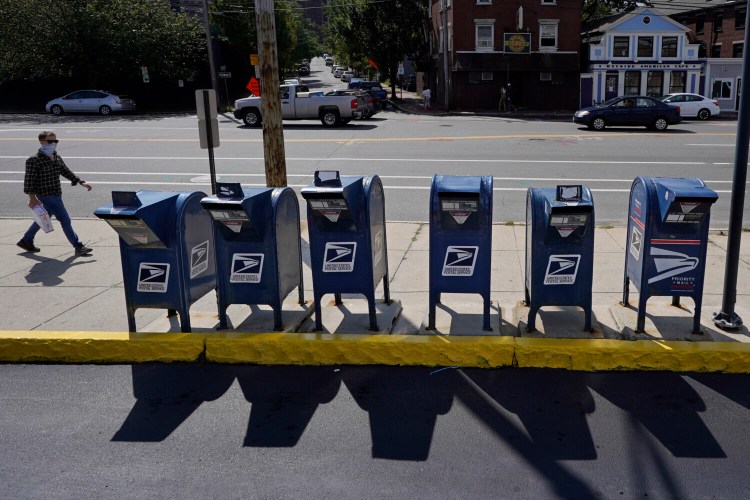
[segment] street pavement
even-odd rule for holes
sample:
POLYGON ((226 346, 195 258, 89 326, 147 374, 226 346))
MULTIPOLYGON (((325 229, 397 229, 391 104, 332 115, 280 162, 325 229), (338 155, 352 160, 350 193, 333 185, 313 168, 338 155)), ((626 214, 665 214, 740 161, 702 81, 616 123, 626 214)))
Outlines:
MULTIPOLYGON (((598 227, 595 232, 593 303, 594 327, 591 332, 583 330, 584 316, 582 309, 574 307, 542 307, 537 319, 537 331, 528 332, 526 328, 528 309, 524 304, 525 225, 494 224, 492 233, 491 332, 482 330, 482 300, 478 294, 445 294, 437 308, 436 329, 426 330, 429 286, 429 224, 423 223, 388 222, 387 241, 390 293, 395 305, 378 304, 380 334, 400 335, 465 336, 595 339, 685 340, 703 342, 713 341, 746 343, 750 341, 746 327, 733 332, 719 330, 711 320, 711 314, 721 308, 727 238, 726 232, 711 232, 709 238, 700 334, 690 333, 694 306, 691 300, 683 299, 680 307, 672 307, 670 297, 654 297, 648 302, 645 333, 635 333, 637 293, 631 283, 630 306, 621 305, 626 235, 623 227, 598 227)), ((0 252, 5 263, 0 278, 0 305, 4 311, 13 311, 0 319, 0 329, 17 331, 88 331, 109 332, 128 331, 118 237, 108 224, 98 219, 74 219, 75 230, 95 250, 91 256, 76 257, 56 222, 56 230, 48 234, 39 233, 36 243, 42 250, 38 254, 27 253, 15 246, 31 219, 0 219, 0 252)), ((334 305, 332 296, 325 296, 322 312, 324 333, 369 334, 366 301, 359 295, 345 295, 343 306, 334 305)), ((289 294, 285 307, 285 331, 312 332, 314 325, 310 304, 313 286, 306 225, 304 219, 302 225, 304 290, 308 305, 300 309, 297 291, 289 294)), ((232 332, 271 332, 270 308, 234 305, 228 310, 232 332)), ((215 332, 218 324, 215 293, 211 292, 191 306, 191 321, 195 332, 215 332)), ((747 306, 750 295, 750 245, 745 241, 742 247, 738 278, 737 313, 750 319, 747 306)), ((167 319, 163 310, 137 309, 136 323, 140 332, 180 331, 175 318, 167 319)), ((382 282, 376 296, 383 299, 382 282)))

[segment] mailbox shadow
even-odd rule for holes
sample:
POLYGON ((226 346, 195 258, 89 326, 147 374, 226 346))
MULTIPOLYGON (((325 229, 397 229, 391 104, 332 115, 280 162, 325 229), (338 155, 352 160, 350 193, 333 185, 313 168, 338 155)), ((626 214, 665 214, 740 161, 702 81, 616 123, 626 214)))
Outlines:
MULTIPOLYGON (((436 316, 448 315, 447 329, 445 331, 441 329, 441 324, 446 324, 445 320, 438 322, 436 319, 436 327, 427 332, 431 334, 449 334, 452 336, 468 335, 473 336, 499 336, 503 330, 502 325, 501 310, 495 301, 491 301, 490 306, 490 326, 493 331, 487 331, 483 330, 483 325, 484 317, 483 313, 471 313, 461 312, 456 310, 442 302, 436 304, 436 316)), ((482 301, 480 296, 478 303, 481 309, 482 301)))
MULTIPOLYGON (((536 453, 548 460, 593 460, 598 457, 586 416, 595 412, 595 402, 586 382, 585 374, 574 372, 560 372, 556 377, 550 377, 548 371, 524 372, 524 376, 508 377, 507 371, 497 370, 488 371, 466 370, 465 374, 478 388, 508 411, 516 414, 527 433, 536 453)), ((477 409, 476 394, 466 393, 459 397, 473 401, 472 406, 477 409)), ((497 420, 488 414, 486 409, 482 409, 478 415, 484 419, 497 420)))
POLYGON ((340 383, 339 374, 330 367, 310 367, 276 366, 251 367, 247 366, 238 368, 237 377, 246 400, 252 404, 244 446, 253 447, 292 447, 296 445, 312 418, 319 405, 332 401, 338 393, 340 383))
POLYGON ((203 402, 215 400, 222 396, 233 383, 235 376, 234 368, 217 365, 176 364, 172 365, 156 364, 132 364, 133 390, 137 401, 120 428, 113 437, 112 441, 160 442, 164 440, 186 420, 203 402))
POLYGON ((62 261, 57 259, 43 257, 33 254, 24 254, 27 258, 38 261, 28 271, 25 277, 26 282, 30 284, 40 284, 44 286, 54 286, 62 284, 64 281, 61 277, 67 270, 74 266, 88 263, 97 262, 93 259, 83 260, 78 256, 72 255, 62 261))
POLYGON ((549 371, 503 369, 488 371, 472 369, 456 372, 465 380, 462 386, 457 386, 455 394, 470 411, 532 467, 547 479, 549 486, 559 498, 596 498, 600 496, 557 459, 561 456, 579 457, 594 459, 596 454, 587 429, 585 413, 593 410, 590 394, 586 394, 581 374, 566 372, 555 373, 557 382, 550 391, 546 387, 550 381, 549 371), (512 411, 516 411, 524 426, 523 430, 503 411, 497 408, 498 404, 508 407, 512 411), (559 406, 564 410, 560 418, 554 415, 559 406), (568 401, 560 400, 561 396, 568 396, 568 401), (582 445, 582 450, 572 449, 582 445), (561 430, 570 434, 562 435, 561 430), (568 417, 574 422, 566 422, 568 417))
MULTIPOLYGON (((706 411, 706 405, 697 392, 679 374, 663 373, 658 376, 645 372, 630 372, 626 373, 612 373, 589 376, 589 387, 612 403, 628 413, 643 425, 645 429, 676 457, 713 458, 726 458, 725 453, 711 432, 700 417, 698 413, 706 411)), ((648 450, 648 442, 642 446, 648 450)))
POLYGON ((435 426, 438 415, 446 414, 452 408, 453 394, 451 381, 446 381, 444 377, 456 377, 452 370, 437 378, 429 378, 433 369, 404 367, 396 369, 373 367, 347 370, 343 373, 341 378, 360 408, 368 412, 372 442, 372 458, 397 460, 424 461, 428 458, 435 426))
POLYGON ((709 374, 691 374, 690 377, 694 380, 720 394, 730 400, 746 408, 750 409, 750 391, 748 391, 748 384, 750 381, 750 375, 742 374, 707 373, 709 374))

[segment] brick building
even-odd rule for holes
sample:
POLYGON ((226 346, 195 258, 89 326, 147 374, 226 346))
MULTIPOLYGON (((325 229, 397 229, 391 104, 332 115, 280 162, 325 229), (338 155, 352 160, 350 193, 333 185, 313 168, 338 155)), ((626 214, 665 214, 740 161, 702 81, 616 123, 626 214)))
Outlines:
POLYGON ((433 60, 426 84, 433 90, 433 102, 444 102, 444 84, 447 76, 449 84, 449 101, 451 109, 497 109, 501 85, 512 83, 515 104, 523 108, 543 110, 577 109, 579 100, 579 86, 582 0, 430 0, 429 21, 429 49, 433 60))

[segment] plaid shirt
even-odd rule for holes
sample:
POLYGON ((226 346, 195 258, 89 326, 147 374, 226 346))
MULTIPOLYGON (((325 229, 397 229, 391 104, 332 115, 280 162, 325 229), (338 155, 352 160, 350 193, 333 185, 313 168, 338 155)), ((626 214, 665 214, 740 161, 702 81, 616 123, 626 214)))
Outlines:
POLYGON ((62 195, 60 180, 60 175, 71 181, 73 186, 82 182, 65 164, 62 158, 56 154, 51 157, 39 151, 36 155, 28 158, 26 162, 26 166, 24 182, 24 193, 40 196, 45 196, 62 195))

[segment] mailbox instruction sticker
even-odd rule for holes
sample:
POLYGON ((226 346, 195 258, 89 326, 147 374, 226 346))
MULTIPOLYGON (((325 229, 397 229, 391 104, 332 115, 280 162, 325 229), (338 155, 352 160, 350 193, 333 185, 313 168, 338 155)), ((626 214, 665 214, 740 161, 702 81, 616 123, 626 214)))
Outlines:
POLYGON ((478 201, 474 200, 460 200, 448 199, 448 200, 441 200, 442 210, 449 213, 456 223, 460 224, 464 224, 469 217, 474 213, 478 211, 479 207, 478 201))
POLYGON ((344 199, 330 198, 332 199, 316 199, 308 200, 312 209, 318 212, 332 222, 337 222, 342 212, 343 211, 348 210, 348 205, 344 199))
POLYGON ((230 283, 260 283, 263 266, 264 254, 260 253, 233 253, 230 279, 230 283))
POLYGON ((194 278, 208 269, 209 246, 209 242, 208 240, 194 247, 191 252, 191 270, 190 277, 194 278))
POLYGON ((479 248, 478 246, 448 246, 446 252, 444 263, 442 271, 442 276, 473 276, 474 270, 479 248))
POLYGON ((379 229, 373 238, 373 242, 372 246, 373 248, 373 265, 378 265, 382 259, 383 251, 383 231, 379 229))
POLYGON ((544 281, 544 285, 571 285, 575 283, 581 255, 550 255, 544 281))
POLYGON ((327 242, 324 251, 323 272, 353 272, 355 261, 357 242, 327 242))
POLYGON ((632 256, 638 261, 640 257, 640 253, 642 245, 642 235, 634 225, 633 230, 631 234, 629 250, 632 256))
POLYGON ((166 293, 168 288, 168 280, 170 268, 170 263, 148 263, 144 262, 139 264, 137 288, 137 292, 158 293, 166 293))

